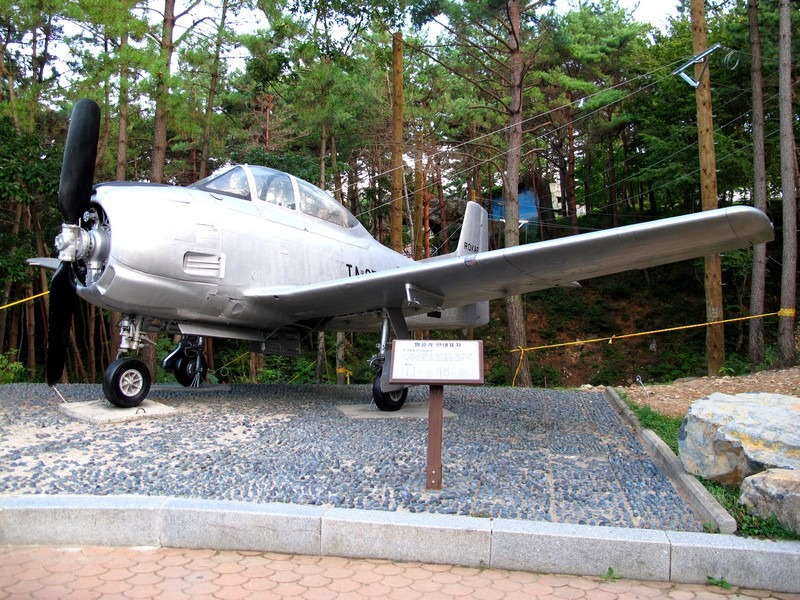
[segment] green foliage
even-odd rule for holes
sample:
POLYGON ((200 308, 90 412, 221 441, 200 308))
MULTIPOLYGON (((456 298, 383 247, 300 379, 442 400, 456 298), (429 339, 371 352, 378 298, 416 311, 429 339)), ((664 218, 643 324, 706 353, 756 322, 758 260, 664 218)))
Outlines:
POLYGON ((728 513, 738 522, 738 534, 744 537, 751 537, 776 540, 800 540, 800 532, 792 532, 781 525, 774 515, 766 519, 751 514, 746 506, 740 503, 740 488, 732 486, 725 486, 718 483, 705 480, 700 480, 703 484, 728 513))
POLYGON ((733 587, 723 578, 714 578, 710 576, 707 576, 707 584, 713 586, 717 586, 729 591, 733 587))
POLYGON ((316 362, 306 357, 291 357, 272 355, 268 355, 263 358, 265 358, 265 365, 258 375, 258 381, 261 383, 286 383, 295 384, 314 383, 316 362))
POLYGON ((512 379, 512 375, 507 363, 505 361, 495 362, 488 375, 485 376, 485 384, 487 385, 501 387, 510 385, 512 379))
POLYGON ((612 582, 620 579, 621 577, 617 575, 612 567, 609 567, 607 571, 601 578, 602 581, 607 582, 612 582))
POLYGON ((720 369, 720 375, 731 376, 740 376, 750 374, 750 366, 748 358, 734 353, 726 353, 724 365, 720 369))
POLYGON ((625 354, 618 344, 613 344, 602 342, 602 356, 598 363, 596 371, 588 383, 592 385, 611 385, 615 382, 623 380, 627 363, 627 358, 625 354))
POLYGON ((643 428, 652 430, 669 446, 673 453, 677 455, 679 451, 678 446, 678 436, 682 420, 680 417, 670 417, 659 413, 648 405, 641 406, 625 399, 628 406, 635 414, 643 428))
POLYGON ((27 372, 23 364, 15 360, 16 356, 16 351, 12 350, 4 354, 0 354, 0 384, 19 383, 27 380, 27 372))
POLYGON ((702 332, 699 336, 692 336, 688 341, 684 339, 677 343, 667 344, 662 338, 658 340, 659 344, 658 362, 643 370, 642 376, 645 381, 657 383, 662 382, 667 383, 683 377, 700 376, 707 374, 704 351, 702 332))

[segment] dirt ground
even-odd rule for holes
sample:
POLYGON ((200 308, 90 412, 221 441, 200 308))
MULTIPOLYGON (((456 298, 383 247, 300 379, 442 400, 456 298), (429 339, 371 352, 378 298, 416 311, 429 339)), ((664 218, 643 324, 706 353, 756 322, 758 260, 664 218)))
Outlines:
POLYGON ((671 384, 661 385, 634 384, 628 387, 617 387, 617 391, 625 393, 629 399, 640 405, 648 405, 655 410, 669 416, 683 417, 693 402, 715 392, 730 394, 753 392, 774 393, 800 397, 800 366, 782 370, 769 370, 746 376, 735 377, 729 376, 693 378, 678 380, 671 384))

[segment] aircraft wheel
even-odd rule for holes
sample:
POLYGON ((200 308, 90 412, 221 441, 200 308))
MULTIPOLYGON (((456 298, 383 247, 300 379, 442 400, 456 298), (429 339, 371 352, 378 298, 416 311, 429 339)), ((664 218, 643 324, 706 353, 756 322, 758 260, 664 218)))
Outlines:
MULTIPOLYGON (((177 381, 184 387, 189 387, 193 385, 195 381, 195 377, 198 373, 198 357, 183 356, 178 360, 174 370, 174 374, 177 381)), ((200 361, 198 386, 206 376, 208 371, 208 365, 201 356, 200 361)))
POLYGON ((151 383, 151 378, 149 370, 143 362, 137 359, 127 358, 119 358, 112 362, 105 371, 103 382, 103 390, 106 397, 113 405, 123 408, 130 408, 138 406, 145 398, 149 391, 151 383))
POLYGON ((404 405, 408 392, 408 388, 403 388, 399 390, 388 392, 382 392, 380 383, 381 379, 381 371, 378 372, 373 382, 373 399, 378 408, 382 411, 397 411, 404 405))

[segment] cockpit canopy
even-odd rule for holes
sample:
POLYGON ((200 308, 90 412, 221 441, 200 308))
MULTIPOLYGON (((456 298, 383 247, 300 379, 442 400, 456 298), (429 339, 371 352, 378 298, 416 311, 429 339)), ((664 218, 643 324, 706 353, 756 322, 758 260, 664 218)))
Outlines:
POLYGON ((266 167, 249 165, 238 165, 212 175, 187 187, 234 197, 246 201, 265 202, 291 210, 298 210, 303 213, 345 228, 352 228, 359 225, 357 219, 344 207, 323 190, 307 182, 283 172, 266 167))

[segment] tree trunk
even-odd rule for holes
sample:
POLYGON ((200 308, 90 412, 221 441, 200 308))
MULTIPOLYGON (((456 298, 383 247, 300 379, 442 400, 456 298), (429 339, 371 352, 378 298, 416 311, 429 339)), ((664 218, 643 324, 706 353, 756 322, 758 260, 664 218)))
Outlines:
POLYGON ((264 365, 264 355, 260 353, 254 352, 249 352, 249 374, 251 383, 258 383, 258 376, 259 372, 263 369, 264 365))
MULTIPOLYGON (((125 182, 127 170, 127 156, 129 144, 129 136, 128 132, 129 122, 129 80, 127 64, 121 63, 120 68, 118 118, 119 122, 118 129, 117 157, 116 170, 116 180, 125 182)), ((121 50, 128 46, 128 37, 127 33, 123 33, 120 42, 121 50)))
MULTIPOLYGON (((519 245, 519 212, 518 189, 520 177, 523 114, 522 110, 523 90, 523 65, 520 44, 520 8, 518 0, 509 0, 507 7, 511 29, 509 44, 511 49, 510 62, 510 94, 508 146, 506 157, 506 173, 504 179, 504 194, 506 219, 505 228, 505 246, 510 247, 519 245)), ((508 342, 510 350, 527 347, 526 326, 522 296, 511 296, 506 299, 506 307, 509 331, 508 342)), ((511 369, 517 385, 524 387, 531 387, 532 383, 527 357, 524 352, 512 352, 511 357, 511 369)))
POLYGON ((424 222, 425 182, 425 178, 423 170, 423 134, 421 128, 417 132, 415 143, 414 180, 414 223, 412 240, 413 244, 413 255, 415 260, 423 259, 424 247, 423 239, 424 233, 424 222))
POLYGON ((402 32, 395 32, 393 36, 392 118, 391 181, 391 202, 390 213, 391 217, 390 236, 390 247, 397 252, 403 252, 402 217, 403 212, 402 203, 403 181, 404 177, 403 162, 403 42, 402 32))
MULTIPOLYGON (((0 311, 0 352, 5 352, 15 347, 12 344, 5 345, 6 333, 8 322, 9 311, 0 311)), ((14 220, 11 232, 11 239, 16 241, 19 237, 19 233, 23 214, 23 208, 22 204, 18 202, 14 207, 14 220)), ((9 303, 13 282, 10 277, 3 282, 2 304, 9 303)), ((16 245, 13 245, 9 253, 12 254, 16 249, 16 245)))
POLYGON ((571 103, 567 108, 569 115, 569 121, 567 129, 568 133, 567 178, 566 195, 566 212, 570 222, 572 235, 578 234, 576 195, 575 170, 576 161, 575 144, 574 119, 575 112, 571 103))
POLYGON ((212 65, 209 89, 204 117, 204 130, 202 144, 201 157, 198 177, 201 179, 205 178, 208 173, 208 164, 212 119, 214 111, 214 102, 218 84, 221 52, 228 6, 228 0, 223 0, 220 21, 215 42, 215 51, 212 65))
MULTIPOLYGON (((607 153, 608 155, 608 176, 609 198, 609 203, 611 215, 611 227, 618 227, 618 194, 616 176, 616 170, 613 137, 610 137, 608 141, 607 153)), ((612 117, 609 114, 609 119, 612 117)))
POLYGON ((336 365, 337 385, 345 385, 348 381, 348 376, 346 367, 344 365, 346 357, 347 338, 345 332, 339 331, 336 336, 336 365))
MULTIPOLYGON (((317 335, 317 352, 315 376, 316 383, 321 383, 323 372, 325 371, 327 364, 325 334, 320 330, 317 335)), ((319 180, 318 184, 320 188, 324 189, 326 180, 326 169, 327 139, 328 131, 327 124, 323 122, 321 133, 321 143, 319 161, 319 180)))
MULTIPOLYGON (((696 91, 702 210, 711 210, 718 207, 716 168, 710 75, 708 66, 698 62, 695 66, 695 78, 699 83, 696 91)), ((723 320, 723 303, 721 281, 721 262, 719 254, 706 257, 705 268, 706 318, 709 323, 723 320)), ((707 326, 706 347, 708 370, 710 376, 718 375, 724 363, 724 326, 720 324, 707 326)), ((693 37, 693 50, 697 55, 707 49, 707 39, 704 4, 702 0, 691 0, 691 17, 693 37)))
POLYGON ((165 0, 160 53, 161 61, 161 70, 158 74, 155 103, 156 104, 154 134, 152 152, 152 161, 151 182, 156 183, 164 183, 167 140, 168 103, 171 60, 174 49, 173 34, 175 23, 175 0, 165 0))
POLYGON ((780 0, 779 51, 779 107, 782 193, 783 211, 783 242, 780 311, 778 327, 778 359, 781 366, 788 367, 795 365, 796 355, 795 330, 797 252, 797 206, 796 201, 797 187, 796 148, 793 129, 795 117, 792 108, 792 83, 791 44, 792 40, 791 21, 791 9, 789 0, 780 0))
MULTIPOLYGON (((765 162, 763 84, 761 39, 758 21, 758 0, 748 0, 748 15, 751 57, 751 66, 753 141, 753 164, 754 172, 753 195, 753 206, 765 212, 767 208, 767 184, 765 162)), ((765 308, 766 244, 756 244, 753 250, 752 280, 750 298, 750 315, 762 314, 765 308)), ((749 356, 751 371, 755 371, 764 361, 764 327, 761 318, 749 321, 749 356)))
MULTIPOLYGON (((442 231, 443 241, 442 252, 446 254, 450 253, 447 213, 447 208, 445 200, 442 177, 441 162, 441 156, 438 152, 434 158, 435 164, 435 175, 437 195, 440 215, 440 223, 442 231)), ((430 238, 429 234, 430 230, 428 223, 428 219, 426 219, 426 224, 424 230, 426 238, 425 247, 427 248, 426 257, 430 256, 430 246, 429 242, 430 238)), ((426 213, 429 213, 429 202, 426 201, 426 213)))
MULTIPOLYGON (((336 347, 335 364, 337 380, 337 384, 341 385, 347 383, 347 376, 344 365, 345 359, 346 337, 345 332, 339 331, 336 335, 336 347)), ((335 198, 340 204, 344 204, 343 181, 338 164, 338 151, 336 143, 336 137, 332 133, 330 151, 335 190, 335 198)))
POLYGON ((348 203, 350 210, 354 215, 360 214, 359 205, 358 191, 359 175, 357 165, 358 164, 357 157, 353 156, 350 162, 350 167, 347 171, 347 191, 348 203))

